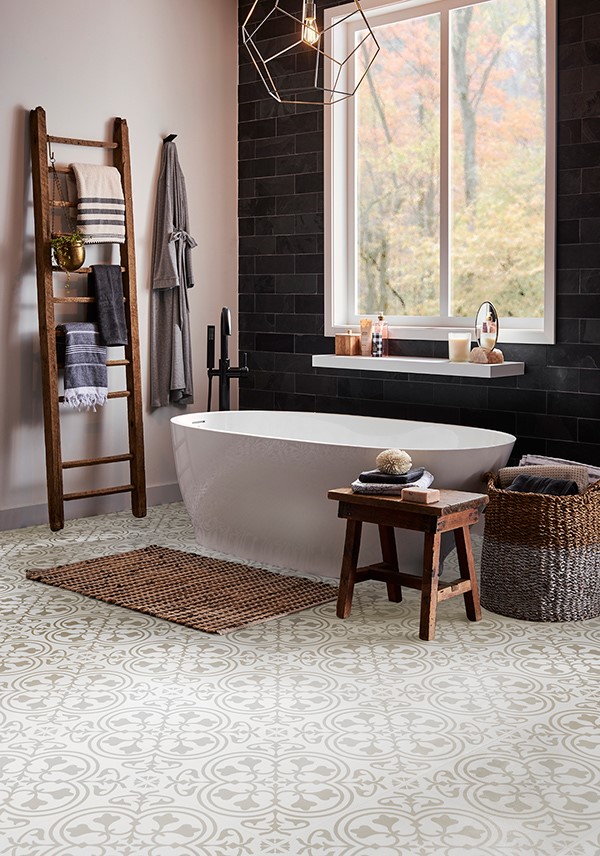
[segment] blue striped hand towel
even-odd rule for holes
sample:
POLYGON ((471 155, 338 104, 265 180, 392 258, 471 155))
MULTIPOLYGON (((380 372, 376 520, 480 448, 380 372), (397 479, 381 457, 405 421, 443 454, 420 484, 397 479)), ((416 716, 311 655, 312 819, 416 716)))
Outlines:
POLYGON ((96 323, 74 322, 61 325, 65 333, 64 388, 64 402, 71 407, 79 410, 92 408, 95 412, 96 406, 103 406, 106 402, 108 381, 106 361, 107 354, 106 347, 100 344, 100 334, 96 323))
POLYGON ((77 227, 83 236, 84 243, 123 243, 125 239, 125 203, 120 174, 115 167, 76 163, 71 164, 76 180, 78 200, 77 219, 77 227))

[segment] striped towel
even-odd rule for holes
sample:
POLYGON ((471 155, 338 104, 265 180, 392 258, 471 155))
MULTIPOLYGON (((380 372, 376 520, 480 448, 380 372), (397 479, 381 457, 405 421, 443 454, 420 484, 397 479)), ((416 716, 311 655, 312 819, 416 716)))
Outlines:
POLYGON ((84 243, 125 243, 125 205, 120 174, 115 167, 76 163, 71 164, 76 180, 78 200, 77 227, 83 236, 84 243))
POLYGON ((93 409, 106 403, 108 382, 106 362, 107 351, 105 346, 99 344, 100 336, 97 324, 79 322, 60 325, 65 333, 64 388, 65 403, 75 409, 93 409))

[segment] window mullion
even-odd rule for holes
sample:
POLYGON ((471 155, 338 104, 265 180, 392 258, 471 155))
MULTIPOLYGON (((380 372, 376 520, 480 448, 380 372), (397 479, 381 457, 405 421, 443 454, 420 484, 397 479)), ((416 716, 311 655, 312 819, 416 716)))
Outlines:
POLYGON ((450 143, 451 116, 450 103, 450 38, 449 13, 448 9, 442 9, 440 16, 440 317, 449 317, 451 306, 450 290, 451 286, 450 257, 451 240, 450 227, 450 188, 451 176, 450 143))
MULTIPOLYGON (((348 308, 347 317, 353 316, 358 310, 358 298, 360 267, 358 263, 359 232, 358 223, 358 160, 358 95, 345 102, 348 115, 347 136, 346 140, 348 149, 346 182, 348 189, 347 197, 348 259, 348 281, 351 285, 348 297, 348 308)), ((345 51, 348 56, 356 46, 356 33, 348 27, 346 31, 345 51)), ((356 56, 350 63, 350 92, 354 89, 356 77, 356 56)))

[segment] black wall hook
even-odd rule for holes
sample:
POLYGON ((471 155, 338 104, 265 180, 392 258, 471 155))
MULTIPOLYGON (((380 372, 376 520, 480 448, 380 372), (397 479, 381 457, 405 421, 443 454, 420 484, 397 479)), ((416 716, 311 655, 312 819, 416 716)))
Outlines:
POLYGON ((163 139, 163 143, 171 142, 174 141, 177 136, 177 134, 170 134, 163 139))

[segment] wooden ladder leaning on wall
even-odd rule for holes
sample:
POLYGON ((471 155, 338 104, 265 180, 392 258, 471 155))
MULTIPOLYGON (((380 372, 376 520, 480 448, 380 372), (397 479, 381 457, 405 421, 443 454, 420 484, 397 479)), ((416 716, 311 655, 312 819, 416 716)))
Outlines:
MULTIPOLYGON (((143 418, 141 386, 132 196, 128 127, 125 119, 115 118, 112 142, 75 139, 47 135, 46 112, 39 106, 30 115, 38 304, 49 520, 51 529, 57 531, 64 527, 64 502, 98 496, 131 492, 132 514, 138 518, 146 516, 146 492, 144 462, 143 418), (59 395, 55 308, 56 304, 89 304, 95 301, 94 297, 54 296, 53 273, 61 270, 53 266, 51 247, 51 207, 76 207, 76 203, 50 200, 48 143, 111 149, 113 153, 113 164, 120 172, 125 200, 125 220, 126 238, 120 249, 128 340, 123 359, 107 360, 107 366, 125 366, 126 390, 108 392, 108 399, 127 398, 128 452, 114 456, 62 461, 59 403, 63 400, 59 395), (128 484, 70 493, 64 493, 64 470, 119 462, 129 462, 130 480, 128 484)), ((70 173, 70 167, 56 165, 57 172, 70 173)), ((87 274, 91 268, 83 266, 75 274, 87 274)))

